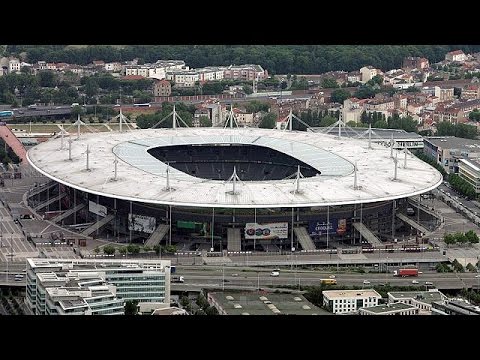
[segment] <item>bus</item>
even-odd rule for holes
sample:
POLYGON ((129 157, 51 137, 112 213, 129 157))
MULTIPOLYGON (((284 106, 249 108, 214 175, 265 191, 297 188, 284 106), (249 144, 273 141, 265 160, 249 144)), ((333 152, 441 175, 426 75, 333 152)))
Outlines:
POLYGON ((331 285, 337 285, 337 280, 335 279, 320 279, 320 284, 331 285))
POLYGON ((12 117, 14 115, 13 111, 0 111, 0 117, 12 117))
POLYGON ((135 107, 151 107, 151 104, 149 103, 136 103, 132 105, 135 107))

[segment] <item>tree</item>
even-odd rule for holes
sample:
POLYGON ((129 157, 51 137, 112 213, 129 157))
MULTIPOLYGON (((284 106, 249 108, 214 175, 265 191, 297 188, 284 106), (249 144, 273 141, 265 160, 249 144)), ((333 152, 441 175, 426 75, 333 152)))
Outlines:
POLYGON ((183 307, 185 307, 190 304, 190 301, 188 297, 186 296, 182 296, 180 299, 180 305, 183 307))
POLYGON ((337 122, 337 119, 335 117, 328 115, 324 117, 323 117, 321 121, 320 122, 320 126, 323 127, 327 127, 337 122))
POLYGON ((479 109, 473 109, 475 110, 471 111, 469 115, 469 119, 473 121, 478 121, 476 122, 480 121, 480 113, 479 109))
POLYGON ((468 263, 466 267, 466 269, 470 272, 476 272, 477 270, 477 269, 473 264, 469 263, 468 263))
POLYGON ((322 80, 322 87, 325 88, 338 88, 339 86, 337 82, 334 78, 327 77, 322 80))
POLYGON ((448 244, 449 245, 455 244, 457 240, 456 241, 456 237, 452 234, 446 234, 444 237, 444 241, 448 248, 448 244))
POLYGON ((177 251, 177 247, 174 245, 166 245, 164 249, 165 251, 165 253, 172 254, 173 254, 177 251))
POLYGON ((98 247, 96 247, 92 250, 96 253, 94 254, 98 254, 100 252, 100 248, 98 247))
POLYGON ((472 230, 470 230, 465 233, 465 238, 466 236, 467 241, 473 244, 473 243, 477 243, 479 242, 479 238, 477 234, 472 230))
POLYGON ((243 85, 242 89, 245 94, 249 95, 253 93, 253 90, 252 86, 248 85, 243 85))
POLYGON ((83 114, 83 110, 82 107, 78 106, 73 106, 71 110, 71 116, 75 118, 79 117, 78 116, 78 115, 82 115, 83 114))
POLYGON ((125 315, 137 315, 138 313, 138 300, 127 300, 124 307, 125 309, 125 315))
POLYGON ((140 251, 140 247, 138 245, 134 244, 130 244, 128 245, 127 246, 127 251, 132 254, 138 254, 140 251))
POLYGON ((55 87, 56 83, 56 78, 55 74, 51 71, 47 70, 49 71, 41 71, 38 73, 39 85, 42 87, 55 87))
POLYGON ((388 128, 388 123, 383 120, 379 120, 375 122, 372 127, 377 128, 386 128, 384 129, 388 128))
POLYGON ((110 245, 107 245, 103 247, 103 252, 108 255, 112 255, 114 254, 116 250, 114 246, 110 245))
POLYGON ((206 315, 218 315, 218 312, 216 308, 212 306, 209 306, 205 311, 206 315))
POLYGON ((211 120, 206 116, 200 116, 199 118, 199 122, 201 127, 211 127, 212 125, 212 120, 211 120))
POLYGON ((378 85, 381 86, 383 83, 383 77, 380 75, 376 75, 366 83, 369 85, 372 86, 378 85))
POLYGON ((351 97, 350 92, 344 89, 336 89, 338 90, 334 90, 331 94, 331 102, 333 102, 343 104, 344 100, 345 100, 351 97))
POLYGON ((143 251, 146 252, 148 252, 152 250, 150 246, 146 245, 143 246, 143 251))
POLYGON ((464 272, 464 268, 463 265, 460 264, 457 259, 453 259, 455 260, 452 263, 453 267, 456 272, 464 272))
POLYGON ((160 256, 162 252, 162 246, 157 244, 157 245, 154 246, 153 249, 158 257, 159 254, 160 256))
POLYGON ((264 115, 259 125, 259 128, 267 128, 271 129, 275 128, 277 116, 273 113, 266 113, 268 114, 264 115))

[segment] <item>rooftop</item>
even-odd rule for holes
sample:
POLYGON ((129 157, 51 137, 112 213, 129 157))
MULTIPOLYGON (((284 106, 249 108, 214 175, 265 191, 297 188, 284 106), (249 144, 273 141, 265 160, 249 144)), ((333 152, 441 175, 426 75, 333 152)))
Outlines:
POLYGON ((379 315, 393 311, 409 310, 416 309, 417 309, 415 306, 402 303, 394 303, 386 305, 386 304, 374 306, 373 307, 363 308, 363 309, 374 313, 379 315))
MULTIPOLYGON (((153 270, 157 269, 162 270, 166 266, 170 266, 171 262, 170 260, 149 260, 141 259, 137 260, 107 259, 65 259, 43 258, 27 258, 27 261, 31 268, 44 268, 59 267, 60 269, 71 270, 80 270, 97 269, 100 271, 103 269, 114 269, 118 268, 125 269, 133 268, 153 270)), ((79 271, 79 277, 86 278, 92 278, 91 274, 87 274, 83 277, 79 271)))
POLYGON ((261 294, 254 292, 237 293, 233 292, 216 292, 208 294, 226 311, 228 315, 274 315, 278 314, 289 315, 331 315, 330 313, 308 302, 303 295, 295 294, 277 294, 275 293, 261 294))
POLYGON ((327 297, 329 299, 338 299, 357 297, 374 297, 381 298, 381 295, 376 291, 372 289, 363 289, 361 290, 333 290, 323 291, 323 295, 327 297))
POLYGON ((460 138, 452 136, 443 136, 441 137, 425 137, 424 140, 429 142, 436 146, 440 147, 443 149, 463 149, 471 151, 480 151, 480 140, 476 140, 470 139, 460 138))
MULTIPOLYGON (((299 207, 337 205, 383 201, 421 194, 437 187, 442 181, 441 173, 412 155, 408 155, 408 165, 406 169, 402 166, 398 167, 397 181, 393 181, 394 163, 390 156, 390 149, 384 145, 374 144, 368 150, 368 140, 342 137, 311 132, 282 131, 270 129, 246 128, 178 128, 174 129, 154 129, 88 134, 83 134, 72 145, 72 161, 68 161, 68 145, 61 149, 61 138, 52 139, 30 149, 27 154, 28 161, 41 173, 54 180, 79 190, 104 196, 147 203, 186 206, 241 208, 299 207), (295 179, 237 182, 236 194, 232 194, 232 183, 224 180, 206 180, 169 167, 170 186, 176 191, 165 190, 167 165, 148 154, 149 148, 184 145, 219 144, 241 144, 267 147, 291 156, 320 171, 321 175, 300 180, 300 192, 295 192, 295 179), (113 179, 115 157, 119 160, 117 181, 113 179), (357 166, 358 189, 354 189, 354 166, 355 162, 357 166), (86 170, 86 153, 87 144, 90 152, 89 170, 86 170)), ((394 150, 399 159, 403 159, 403 150, 394 150)), ((422 139, 417 134, 414 139, 422 139)))
POLYGON ((430 304, 435 301, 440 301, 444 299, 446 295, 435 289, 430 291, 406 292, 389 292, 388 294, 389 298, 393 298, 395 300, 406 299, 410 299, 419 301, 425 303, 430 304))

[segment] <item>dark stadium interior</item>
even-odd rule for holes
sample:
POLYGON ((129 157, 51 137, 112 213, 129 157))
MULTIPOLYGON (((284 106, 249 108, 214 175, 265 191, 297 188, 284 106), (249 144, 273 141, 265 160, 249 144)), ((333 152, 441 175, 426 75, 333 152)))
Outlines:
POLYGON ((240 180, 245 181, 274 180, 279 180, 295 176, 299 164, 303 177, 313 177, 321 172, 301 161, 281 152, 265 147, 252 145, 230 144, 211 144, 207 145, 181 145, 165 147, 159 147, 148 150, 149 154, 160 160, 181 171, 200 178, 218 180, 227 180, 232 176, 234 165, 240 180))

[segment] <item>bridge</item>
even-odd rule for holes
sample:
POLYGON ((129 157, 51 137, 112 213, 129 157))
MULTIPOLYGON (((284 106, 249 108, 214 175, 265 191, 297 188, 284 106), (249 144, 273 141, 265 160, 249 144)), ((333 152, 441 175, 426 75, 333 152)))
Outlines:
POLYGON ((5 142, 19 158, 23 164, 27 164, 26 155, 26 150, 22 143, 20 141, 7 126, 3 125, 4 126, 0 126, 0 136, 5 142))
POLYGON ((396 216, 401 220, 412 227, 413 228, 425 234, 429 233, 429 230, 427 229, 423 226, 419 224, 415 221, 409 217, 404 214, 400 213, 396 213, 396 216))

